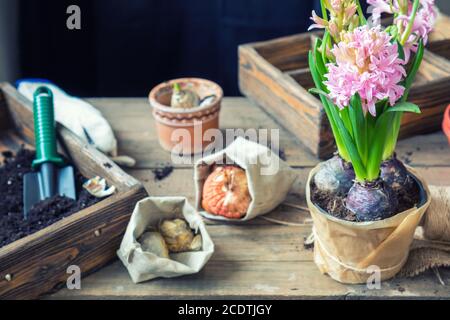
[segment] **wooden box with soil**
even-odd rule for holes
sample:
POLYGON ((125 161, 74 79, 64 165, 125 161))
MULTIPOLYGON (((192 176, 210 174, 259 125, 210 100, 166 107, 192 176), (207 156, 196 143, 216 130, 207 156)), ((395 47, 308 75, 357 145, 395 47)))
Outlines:
POLYGON ((61 197, 54 197, 33 207, 30 219, 26 222, 22 220, 22 175, 29 171, 33 153, 34 133, 32 104, 22 96, 10 85, 5 83, 0 85, 0 162, 4 165, 0 169, 1 194, 0 209, 0 299, 30 299, 55 290, 66 283, 68 277, 67 268, 72 265, 78 266, 84 276, 113 260, 136 202, 147 196, 146 192, 141 183, 124 172, 99 151, 85 143, 64 127, 58 126, 59 140, 61 144, 61 151, 76 168, 76 175, 78 196, 76 201, 61 197), (99 175, 106 179, 107 183, 116 187, 116 193, 109 197, 100 201, 81 189, 81 184, 85 177, 91 178, 99 175))
MULTIPOLYGON (((308 67, 308 53, 312 46, 313 42, 319 33, 305 33, 262 42, 247 44, 239 47, 239 84, 241 92, 259 105, 285 127, 315 155, 324 159, 330 157, 335 150, 334 139, 325 113, 319 99, 306 91, 314 86, 308 67)), ((450 24, 447 17, 443 17, 432 35, 420 70, 410 94, 410 101, 415 103, 421 107, 422 114, 404 114, 400 138, 440 130, 445 107, 450 103, 450 96, 447 91, 450 86, 450 62, 445 57, 450 57, 450 36, 444 31, 450 24)))

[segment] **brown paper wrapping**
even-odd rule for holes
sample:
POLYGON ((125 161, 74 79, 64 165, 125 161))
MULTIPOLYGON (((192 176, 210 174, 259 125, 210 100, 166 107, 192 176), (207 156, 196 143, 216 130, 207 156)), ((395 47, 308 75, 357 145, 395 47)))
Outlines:
POLYGON ((310 182, 319 168, 319 165, 311 171, 306 187, 307 203, 311 213, 314 223, 313 229, 315 242, 314 251, 314 261, 323 274, 327 274, 337 281, 348 284, 356 284, 365 283, 373 274, 373 266, 380 268, 381 280, 386 280, 396 275, 407 261, 410 246, 413 240, 414 233, 431 201, 429 189, 423 179, 410 166, 408 169, 422 185, 427 198, 420 207, 411 209, 384 220, 371 222, 351 222, 338 219, 327 214, 312 203, 310 195, 310 182))

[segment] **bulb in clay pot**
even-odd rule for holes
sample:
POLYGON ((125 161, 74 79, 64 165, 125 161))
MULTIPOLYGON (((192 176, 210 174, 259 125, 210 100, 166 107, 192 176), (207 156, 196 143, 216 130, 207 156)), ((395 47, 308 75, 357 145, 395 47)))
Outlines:
POLYGON ((374 221, 386 219, 391 217, 396 213, 398 206, 398 200, 392 189, 380 179, 370 182, 355 182, 351 189, 350 189, 346 199, 346 208, 356 215, 357 221, 374 221))
POLYGON ((355 177, 355 173, 352 164, 344 161, 340 156, 337 155, 327 161, 323 162, 319 170, 314 177, 314 182, 317 188, 321 191, 326 193, 335 194, 345 194, 349 191, 353 184, 355 177))
POLYGON ((391 158, 385 161, 381 165, 381 171, 380 176, 387 185, 389 185, 396 193, 404 189, 406 193, 413 188, 414 182, 403 163, 397 158, 395 154, 391 158))
POLYGON ((202 206, 204 210, 211 214, 217 215, 232 219, 239 219, 246 215, 251 202, 251 198, 248 187, 248 183, 246 173, 242 168, 235 166, 216 166, 208 177, 203 187, 203 191, 202 206))
POLYGON ((190 109, 199 106, 199 99, 198 95, 194 92, 190 90, 186 89, 181 89, 180 85, 177 83, 175 84, 174 85, 173 92, 171 100, 171 107, 176 108, 190 109))

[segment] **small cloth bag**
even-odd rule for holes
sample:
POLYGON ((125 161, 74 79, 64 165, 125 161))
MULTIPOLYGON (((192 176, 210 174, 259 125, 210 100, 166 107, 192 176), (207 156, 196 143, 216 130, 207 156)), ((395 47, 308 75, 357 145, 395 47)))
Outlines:
POLYGON ((198 211, 204 216, 210 219, 218 220, 237 221, 247 221, 264 214, 268 213, 274 209, 284 201, 292 186, 297 176, 294 170, 288 166, 289 165, 268 148, 240 137, 238 137, 232 144, 225 149, 217 153, 205 157, 197 161, 194 170, 194 177, 196 189, 196 206, 198 211), (231 219, 217 215, 213 215, 203 210, 201 203, 202 199, 203 185, 210 174, 215 164, 236 164, 245 170, 248 182, 249 192, 252 200, 249 207, 248 211, 244 217, 240 219, 231 219))
POLYGON ((207 231, 202 218, 184 197, 149 197, 137 203, 129 223, 120 247, 117 253, 120 259, 128 270, 133 282, 138 283, 160 277, 169 278, 196 273, 200 271, 210 258, 214 251, 214 245, 207 231), (189 252, 170 254, 170 259, 162 258, 151 252, 144 251, 137 239, 150 228, 157 228, 162 221, 169 219, 171 220, 181 218, 187 221, 191 229, 202 234, 202 247, 201 251, 189 252))

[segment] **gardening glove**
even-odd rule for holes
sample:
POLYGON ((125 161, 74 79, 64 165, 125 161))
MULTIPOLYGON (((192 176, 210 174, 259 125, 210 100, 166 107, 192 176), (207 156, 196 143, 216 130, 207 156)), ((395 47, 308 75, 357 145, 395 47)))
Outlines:
POLYGON ((18 91, 32 102, 33 100, 33 95, 36 89, 41 86, 47 86, 53 93, 54 97, 55 119, 60 123, 70 130, 84 141, 94 146, 99 150, 110 156, 114 161, 120 165, 129 166, 134 166, 135 162, 132 158, 125 156, 118 156, 118 152, 117 141, 110 125, 100 112, 90 104, 85 101, 75 97, 70 96, 57 86, 46 80, 31 80, 25 79, 17 82, 18 91))

